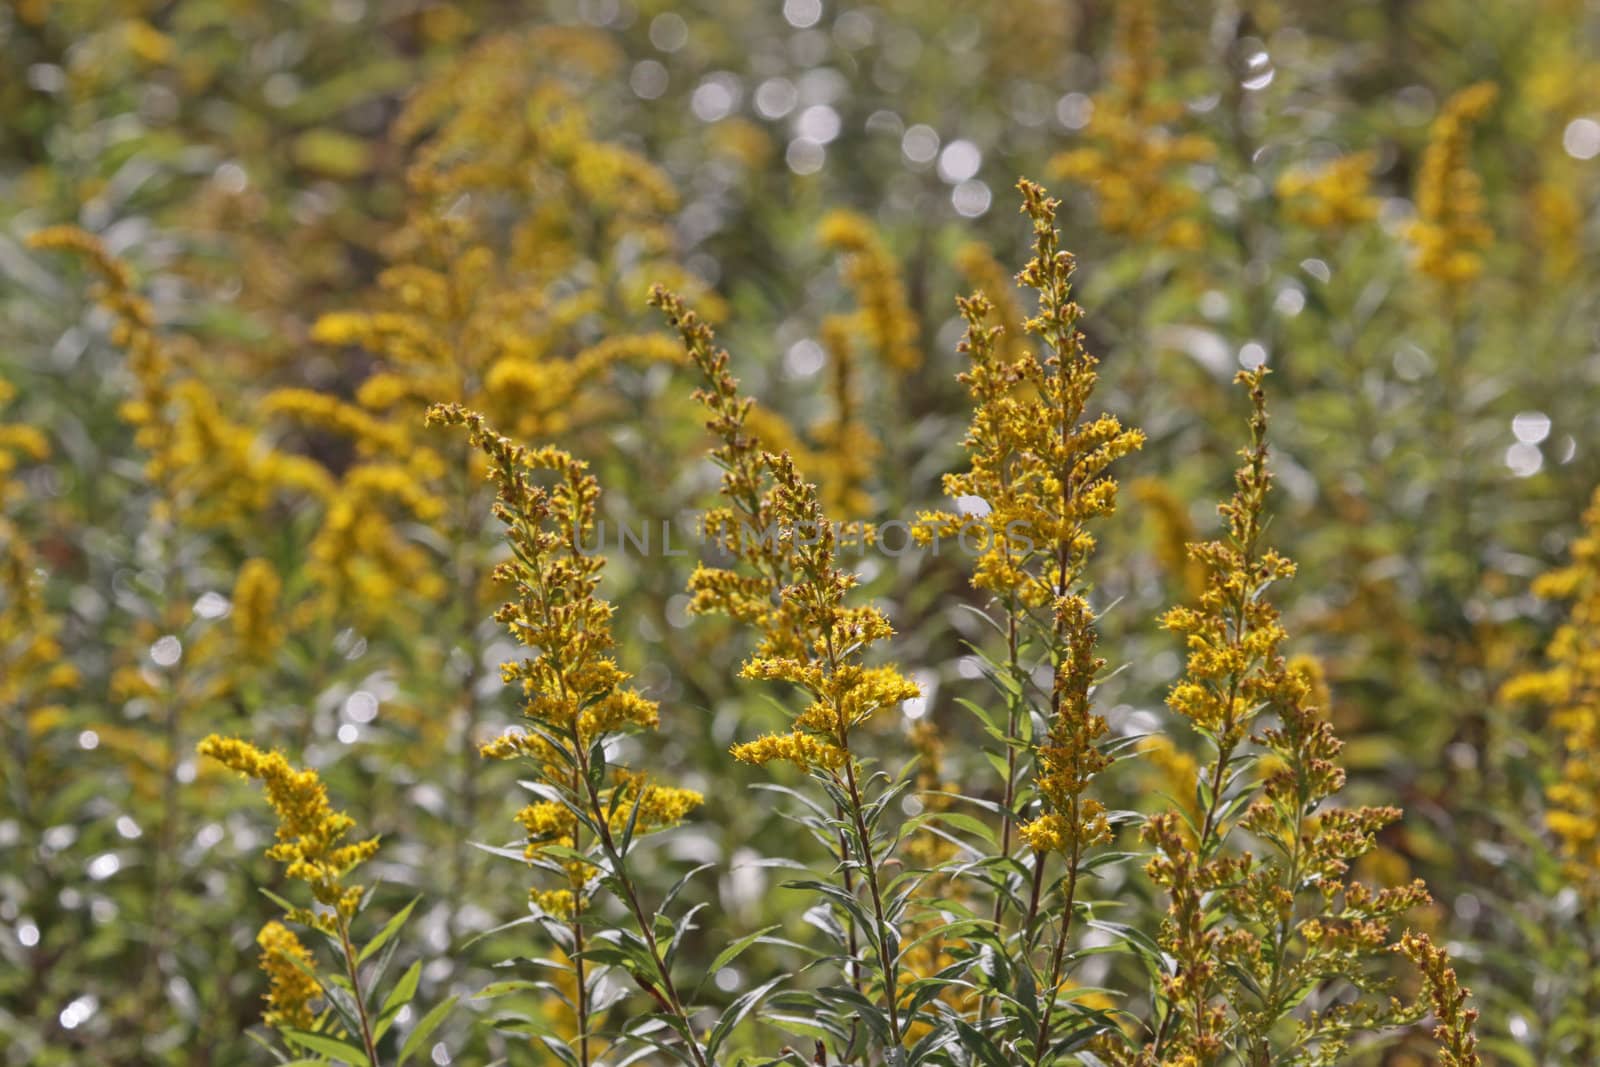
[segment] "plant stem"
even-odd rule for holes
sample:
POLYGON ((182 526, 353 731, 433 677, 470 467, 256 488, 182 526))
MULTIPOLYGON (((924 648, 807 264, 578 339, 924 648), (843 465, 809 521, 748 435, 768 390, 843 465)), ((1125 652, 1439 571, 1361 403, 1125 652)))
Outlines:
POLYGON ((341 915, 338 920, 338 932, 346 967, 346 972, 352 988, 352 998, 355 1003, 364 1047, 370 1067, 380 1067, 364 995, 361 988, 356 955, 350 936, 348 919, 341 915))
POLYGON ((869 831, 864 820, 862 800, 855 771, 854 758, 847 756, 845 763, 846 781, 851 807, 851 814, 858 839, 877 929, 874 941, 884 975, 886 1004, 888 1012, 891 1038, 897 1047, 903 1042, 898 1010, 898 959, 890 950, 887 939, 889 924, 883 903, 869 831))
POLYGON ((610 831, 608 815, 590 776, 587 752, 582 743, 575 743, 579 772, 586 790, 590 814, 594 818, 600 841, 613 868, 613 874, 649 952, 661 984, 658 994, 670 1012, 680 1024, 694 1062, 700 1067, 710 1067, 699 1044, 694 1038, 692 1024, 684 1008, 656 939, 653 924, 640 903, 631 879, 626 872, 624 858, 616 848, 610 831))
MULTIPOLYGON (((1014 694, 1010 700, 1007 736, 1007 762, 1004 783, 1000 856, 1009 859, 1014 817, 1017 753, 1014 741, 1018 730, 1022 700, 1014 694)), ((1013 607, 1008 610, 1008 669, 1012 682, 1017 682, 1019 673, 1019 653, 1017 610, 1013 607)), ((992 918, 997 930, 1002 920, 1006 902, 1006 894, 1002 891, 997 894, 992 918)))
POLYGON ((574 943, 574 961, 577 986, 576 997, 576 1007, 579 1047, 579 1059, 582 1067, 589 1067, 589 1011, 586 986, 587 979, 585 962, 582 956, 585 947, 582 926, 578 919, 582 904, 575 901, 572 928, 574 943))
MULTIPOLYGON (((580 1066, 586 1067, 590 1065, 589 1042, 589 1004, 588 1000, 586 964, 582 954, 585 948, 583 928, 581 920, 584 901, 582 887, 578 887, 579 891, 574 894, 573 915, 571 926, 574 943, 574 963, 577 986, 576 995, 576 1020, 578 1032, 580 1066)), ((581 822, 573 826, 573 850, 582 851, 581 822)), ((575 779, 579 772, 575 766, 574 773, 575 779)))
MULTIPOLYGON (((851 958, 850 967, 852 986, 859 995, 862 991, 861 963, 859 959, 859 941, 857 928, 853 916, 845 915, 848 947, 851 958)), ((854 898, 855 892, 855 883, 851 868, 851 854, 846 833, 841 830, 839 836, 842 881, 845 891, 854 898)), ((842 820, 844 814, 835 806, 836 816, 842 820)))
MULTIPOLYGON (((1075 837, 1070 859, 1061 926, 1053 949, 1049 988, 1045 1009, 1041 1014, 1039 1030, 1035 1043, 1034 1067, 1041 1067, 1049 1044, 1053 1013, 1057 1002, 1066 950, 1070 937, 1074 917, 1076 889, 1079 875, 1080 844, 1075 837)), ((1074 825, 1080 823, 1076 809, 1073 815, 1074 825)), ((1078 805, 1075 799, 1073 807, 1077 809, 1078 805)))

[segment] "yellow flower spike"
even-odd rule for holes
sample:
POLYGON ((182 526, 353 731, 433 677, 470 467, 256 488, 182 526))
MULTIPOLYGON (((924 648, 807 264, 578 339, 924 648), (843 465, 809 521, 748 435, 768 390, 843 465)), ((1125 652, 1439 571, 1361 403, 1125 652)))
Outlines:
POLYGON ((1539 596, 1568 602, 1567 615, 1545 648, 1546 669, 1526 672, 1509 680, 1501 690, 1501 700, 1536 702, 1548 710, 1550 721, 1559 738, 1559 772, 1547 791, 1546 825, 1557 842, 1570 879, 1587 903, 1600 902, 1600 769, 1594 755, 1600 748, 1600 492, 1597 488, 1583 516, 1581 532, 1571 545, 1569 564, 1540 577, 1534 588, 1539 596))
POLYGON ((852 331, 869 339, 875 354, 885 367, 899 374, 914 372, 922 363, 917 319, 910 306, 898 264, 873 225, 865 218, 852 212, 838 211, 825 218, 818 228, 823 246, 845 254, 844 274, 861 308, 852 324, 852 331))
POLYGON ((318 902, 333 909, 342 922, 354 916, 362 891, 360 886, 346 885, 343 879, 378 851, 379 841, 376 837, 349 844, 341 843, 355 823, 348 815, 332 810, 326 790, 315 770, 295 770, 278 751, 264 752, 245 740, 210 735, 199 744, 197 751, 242 775, 262 783, 270 805, 278 816, 277 843, 267 850, 266 856, 284 864, 287 877, 307 883, 318 902))
MULTIPOLYGON (((585 917, 600 885, 597 853, 606 857, 609 885, 634 918, 636 933, 654 963, 654 973, 629 968, 686 1036, 692 1030, 656 937, 655 917, 646 914, 625 863, 631 837, 675 826, 704 801, 699 792, 655 785, 641 773, 612 765, 602 778, 590 753, 621 735, 657 727, 659 707, 627 685, 630 677, 612 658, 611 605, 597 594, 605 561, 585 548, 595 527, 600 488, 584 463, 555 448, 528 449, 499 434, 482 414, 454 404, 437 404, 428 409, 428 425, 464 427, 469 445, 484 457, 497 492, 493 513, 505 528, 512 554, 494 573, 512 596, 494 616, 530 655, 501 665, 502 680, 523 694, 522 716, 533 730, 513 730, 482 748, 485 757, 532 759, 545 800, 523 807, 516 816, 526 835, 525 855, 531 863, 567 883, 555 889, 533 888, 529 899, 553 919, 570 923, 576 987, 586 990, 585 917)), ((576 1038, 585 1051, 592 1023, 587 1000, 580 995, 573 1006, 576 1038)), ((708 1067, 698 1041, 689 1035, 686 1046, 692 1062, 708 1067)))
POLYGON ((269 976, 270 986, 266 999, 268 1005, 261 1018, 266 1026, 309 1030, 315 1022, 315 1015, 311 1009, 311 1003, 322 995, 321 985, 307 970, 315 970, 313 957, 293 932, 278 922, 272 920, 262 928, 256 939, 260 950, 260 968, 269 976))
POLYGON ((262 558, 253 558, 246 561, 241 567, 234 586, 230 619, 237 645, 251 661, 259 663, 267 660, 283 641, 284 631, 279 619, 282 582, 271 563, 262 558))
POLYGON ((992 310, 995 321, 1001 331, 995 341, 1001 357, 1008 364, 1025 356, 1026 344, 1025 316, 1019 298, 1015 279, 996 258, 989 246, 971 241, 956 252, 955 266, 974 292, 983 294, 992 310))
POLYGON ((1417 217, 1407 232, 1417 251, 1417 268, 1423 275, 1433 278, 1450 291, 1459 291, 1482 273, 1484 251, 1494 238, 1485 216, 1487 205, 1482 192, 1482 182, 1470 164, 1471 137, 1474 125, 1486 115, 1498 96, 1498 87, 1486 81, 1469 87, 1450 97, 1434 121, 1417 180, 1416 195, 1417 217))
MULTIPOLYGON (((728 370, 729 354, 716 346, 712 331, 680 298, 657 285, 649 297, 676 330, 704 382, 696 394, 709 416, 707 425, 719 442, 710 453, 723 469, 722 493, 729 506, 707 526, 724 536, 724 543, 743 567, 743 572, 698 571, 690 588, 698 607, 752 620, 761 628, 761 642, 742 672, 747 677, 782 680, 800 687, 811 699, 788 731, 735 745, 730 752, 738 760, 762 766, 776 760, 828 774, 846 798, 839 814, 855 822, 854 837, 841 842, 841 861, 848 862, 856 849, 879 929, 888 925, 880 884, 879 861, 866 828, 858 762, 851 750, 851 732, 876 714, 920 693, 918 687, 892 667, 866 668, 861 660, 871 647, 893 635, 887 618, 875 608, 846 606, 845 597, 858 579, 838 566, 837 551, 841 531, 824 513, 816 486, 801 478, 790 455, 762 451, 746 427, 752 405, 728 370), (765 613, 751 611, 751 598, 763 596, 776 607, 765 613)), ((890 1045, 901 1046, 908 1032, 900 1017, 901 961, 873 937, 887 1012, 890 1045)), ((908 1012, 906 1027, 916 1028, 915 1012, 908 1012)), ((853 876, 845 877, 846 891, 854 891, 853 876)))
POLYGON ((1317 230, 1342 230, 1370 221, 1377 217, 1379 201, 1371 192, 1371 172, 1376 163, 1376 153, 1368 151, 1342 156, 1316 168, 1295 167, 1288 170, 1278 179, 1276 192, 1285 203, 1285 212, 1290 221, 1317 230))
POLYGON ((1190 554, 1208 567, 1207 582, 1196 607, 1174 608, 1163 622, 1185 638, 1188 654, 1185 676, 1169 693, 1169 707, 1196 726, 1208 745, 1197 810, 1168 810, 1146 820, 1142 836, 1154 851, 1145 871, 1168 897, 1168 913, 1158 940, 1175 965, 1161 985, 1161 1021, 1146 1062, 1167 1062, 1184 1055, 1209 1064, 1229 1048, 1242 1050, 1252 1062, 1274 1062, 1302 1047, 1336 1058, 1359 1033, 1415 1022, 1426 1006, 1391 998, 1378 986, 1382 957, 1405 948, 1391 939, 1394 920, 1431 901, 1419 880, 1374 890, 1351 875, 1357 861, 1375 851, 1377 834, 1401 817, 1396 807, 1344 807, 1336 802, 1346 776, 1336 761, 1342 747, 1326 715, 1327 685, 1314 661, 1286 661, 1280 650, 1287 635, 1267 594, 1270 585, 1295 573, 1293 563, 1261 544, 1271 473, 1267 464, 1266 366, 1237 375, 1251 398, 1250 441, 1235 477, 1236 491, 1218 510, 1228 525, 1225 539, 1190 546, 1190 554), (1303 997, 1348 1001, 1345 1012, 1300 1013, 1280 995, 1292 982, 1303 997))
POLYGON ((845 750, 819 738, 813 734, 796 731, 791 733, 767 735, 752 741, 740 743, 732 747, 731 754, 737 760, 759 766, 776 760, 790 763, 804 771, 816 767, 833 771, 843 766, 849 755, 845 750))
POLYGON ((1110 84, 1093 97, 1093 112, 1083 132, 1087 145, 1057 155, 1049 164, 1053 175, 1093 188, 1100 225, 1110 234, 1153 240, 1170 248, 1192 250, 1201 246, 1206 233, 1197 215, 1202 199, 1187 181, 1186 167, 1214 156, 1214 145, 1197 135, 1173 133, 1171 127, 1184 116, 1181 100, 1160 98, 1161 83, 1166 76, 1156 14, 1157 0, 1123 0, 1116 5, 1110 84))
MULTIPOLYGON (((1094 416, 1086 410, 1097 378, 1095 358, 1085 350, 1079 324, 1083 310, 1071 300, 1072 256, 1060 247, 1055 223, 1056 201, 1026 179, 1018 184, 1034 236, 1034 255, 1017 280, 1037 294, 1037 311, 1020 325, 1040 341, 1044 358, 1006 339, 1003 327, 992 325, 993 303, 984 293, 957 302, 968 327, 960 349, 970 361, 960 378, 972 398, 973 411, 966 438, 968 469, 945 476, 943 488, 962 510, 922 513, 915 534, 923 540, 981 535, 971 584, 994 594, 1004 609, 1009 635, 1006 674, 1022 692, 1021 636, 1032 612, 1048 608, 1044 636, 1050 675, 1047 735, 1034 745, 1034 780, 1043 810, 1019 826, 1014 810, 1019 782, 1016 749, 1009 749, 1002 786, 1001 851, 1010 857, 1014 833, 1034 854, 1035 871, 1042 872, 1049 856, 1060 854, 1067 867, 1064 914, 1072 915, 1078 871, 1088 849, 1107 841, 1112 831, 1103 805, 1086 795, 1094 779, 1111 761, 1098 747, 1109 726, 1093 709, 1090 689, 1104 662, 1093 653, 1097 637, 1093 611, 1083 595, 1086 565, 1095 545, 1087 524, 1114 511, 1118 486, 1108 472, 1112 462, 1142 447, 1143 435, 1108 415, 1094 416)), ((1070 920, 1060 924, 1050 988, 1059 989, 1070 920)), ((1016 737, 1026 708, 1019 698, 1010 699, 1007 737, 1016 737)), ((1007 894, 996 894, 991 919, 999 926, 1005 918, 1007 894)), ((1042 1048, 1049 1034, 1041 1031, 1034 1040, 1042 1048)))
MULTIPOLYGON (((497 485, 496 511, 514 547, 513 558, 496 569, 496 578, 514 594, 495 616, 521 644, 536 651, 531 657, 502 664, 502 679, 524 693, 523 718, 585 750, 600 738, 657 727, 660 708, 627 685, 631 677, 612 659, 611 605, 596 594, 605 560, 585 549, 595 529, 600 487, 583 463, 554 448, 529 450, 498 434, 482 415, 453 405, 436 405, 428 411, 429 424, 464 426, 470 444, 489 460, 489 475, 497 485), (536 481, 543 471, 555 476, 556 485, 546 489, 536 481)), ((642 775, 614 769, 611 783, 600 798, 620 811, 619 831, 638 798, 637 833, 672 827, 703 801, 699 793, 648 784, 642 775)), ((582 791, 572 769, 541 736, 516 729, 482 747, 487 758, 533 758, 545 778, 582 791)), ((542 846, 576 847, 578 820, 565 805, 551 801, 525 807, 517 816, 528 836, 530 858, 538 857, 542 846)), ((581 909, 590 868, 569 864, 574 907, 581 909)))
POLYGON ((1466 1006, 1470 991, 1461 987, 1447 954, 1435 945, 1424 933, 1407 932, 1396 949, 1414 963, 1422 973, 1436 1025, 1433 1033, 1440 1046, 1437 1067, 1479 1067, 1481 1060, 1477 1052, 1478 1041, 1474 1030, 1479 1011, 1466 1006))
POLYGON ((119 409, 122 417, 134 431, 134 444, 146 454, 145 474, 161 492, 160 512, 199 528, 235 528, 252 522, 284 490, 324 494, 332 480, 314 463, 264 447, 258 433, 226 412, 217 393, 194 370, 204 365, 184 338, 170 338, 158 333, 150 303, 135 290, 131 271, 93 236, 71 227, 56 227, 34 233, 29 242, 33 248, 74 252, 84 258, 101 280, 96 301, 113 317, 112 341, 125 352, 135 391, 119 409))

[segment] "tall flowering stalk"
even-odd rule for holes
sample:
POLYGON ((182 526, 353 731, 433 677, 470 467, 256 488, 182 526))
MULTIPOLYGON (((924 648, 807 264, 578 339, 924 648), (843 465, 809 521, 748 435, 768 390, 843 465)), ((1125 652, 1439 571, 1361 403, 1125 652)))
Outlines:
POLYGON ((494 574, 513 594, 495 615, 511 635, 535 654, 502 665, 502 680, 521 691, 524 725, 483 746, 483 756, 501 759, 525 759, 535 767, 540 800, 521 809, 516 816, 527 835, 526 860, 558 877, 560 888, 534 891, 533 900, 554 923, 566 923, 575 980, 578 1063, 591 1064, 594 979, 589 960, 615 957, 667 1016, 682 1042, 665 1049, 687 1062, 704 1065, 707 1061, 657 934, 656 916, 645 909, 626 863, 630 847, 643 834, 673 826, 703 801, 699 792, 651 784, 644 774, 612 763, 607 747, 628 734, 658 726, 658 706, 633 689, 612 655, 611 605, 596 594, 605 560, 583 548, 595 525, 600 488, 583 463, 555 448, 527 449, 496 433, 481 415, 451 404, 431 407, 429 423, 466 427, 469 442, 487 458, 497 493, 494 513, 505 527, 513 555, 494 574), (605 886, 621 900, 635 926, 624 934, 621 954, 596 957, 599 946, 585 940, 598 889, 605 886), (556 479, 548 490, 536 481, 546 472, 556 479))
MULTIPOLYGON (((678 331, 705 384, 696 394, 710 415, 707 425, 720 442, 711 455, 724 471, 722 493, 730 505, 707 514, 706 528, 743 565, 741 569, 698 567, 690 582, 693 612, 724 614, 756 627, 761 636, 756 652, 743 667, 743 677, 791 683, 809 700, 786 730, 733 746, 734 758, 758 766, 781 760, 813 774, 837 808, 829 833, 837 835, 843 891, 806 882, 840 904, 865 931, 876 966, 877 1001, 843 1002, 844 1014, 859 1013, 883 1049, 900 1049, 908 1039, 916 1002, 902 1012, 900 985, 905 950, 900 941, 912 892, 889 885, 884 867, 894 843, 877 825, 888 797, 868 797, 872 783, 862 757, 852 748, 856 730, 878 713, 919 695, 919 688, 892 666, 868 666, 864 654, 894 633, 886 617, 877 607, 849 607, 845 600, 858 578, 837 565, 838 530, 822 511, 816 487, 802 480, 789 455, 762 451, 744 427, 752 403, 742 396, 709 327, 676 296, 658 286, 650 298, 678 331)), ((852 928, 850 970, 857 986, 862 983, 852 928)))
POLYGON ((1533 589, 1538 596, 1568 603, 1567 615, 1545 649, 1546 668, 1519 675, 1502 688, 1502 699, 1536 702, 1549 710, 1550 722, 1559 740, 1558 771, 1546 792, 1549 808, 1544 821, 1557 842, 1571 881, 1590 908, 1600 908, 1600 769, 1593 755, 1600 750, 1600 493, 1598 489, 1583 516, 1583 530, 1571 547, 1571 562, 1538 578, 1533 589))
POLYGON ((871 350, 884 367, 900 377, 914 372, 922 365, 917 316, 912 309, 897 262, 871 221, 858 214, 839 210, 826 217, 819 226, 821 243, 844 256, 843 277, 854 292, 860 308, 842 324, 853 334, 866 340, 871 350))
MULTIPOLYGON (((986 323, 994 305, 982 294, 958 302, 968 328, 962 347, 971 365, 961 376, 976 404, 966 440, 971 466, 944 479, 945 493, 970 505, 965 512, 925 512, 918 533, 925 539, 978 532, 983 542, 972 584, 995 595, 1006 617, 1007 656, 1001 688, 1007 699, 1006 758, 1001 805, 1000 851, 1002 860, 1026 878, 1025 904, 1017 899, 1024 945, 1033 945, 1049 858, 1059 854, 1065 864, 1060 920, 1040 983, 1044 998, 1031 1039, 1031 1061, 1042 1063, 1052 1047, 1057 993, 1062 985, 1083 863, 1088 850, 1112 836, 1104 805, 1086 793, 1111 758, 1099 745, 1108 725, 1092 708, 1091 688, 1104 662, 1094 653, 1097 635, 1085 570, 1095 544, 1087 524, 1114 511, 1118 484, 1106 473, 1112 463, 1143 445, 1143 435, 1109 415, 1088 415, 1098 361, 1084 349, 1080 308, 1071 298, 1072 256, 1060 247, 1054 218, 1058 202, 1026 179, 1018 184, 1033 229, 1034 255, 1017 279, 1038 295, 1037 311, 1023 326, 1042 344, 1044 356, 1025 350, 1011 359, 1002 357, 1001 330, 986 323), (1051 677, 1044 713, 1047 733, 1039 744, 1018 733, 1030 712, 1025 647, 1030 631, 1042 646, 1051 677), (1032 869, 1013 863, 1013 835, 1027 843, 1032 869), (1020 792, 1019 774, 1031 762, 1034 789, 1020 792)), ((1018 890, 1003 872, 991 916, 998 931, 1018 890)))
POLYGON ((1474 125, 1485 117, 1499 95, 1496 84, 1485 82, 1467 87, 1447 100, 1433 124, 1417 180, 1416 195, 1417 218, 1407 233, 1417 250, 1417 269, 1455 295, 1482 274, 1483 253, 1494 237, 1485 217, 1487 204, 1482 191, 1482 181, 1471 165, 1471 141, 1474 125))
POLYGON ((74 254, 97 278, 95 301, 110 320, 110 340, 123 352, 128 392, 118 410, 142 459, 140 533, 129 551, 160 578, 132 610, 135 633, 143 646, 165 639, 177 642, 178 659, 154 671, 126 663, 114 674, 114 692, 150 702, 149 730, 121 729, 111 722, 103 732, 108 746, 124 755, 130 767, 151 767, 159 804, 156 832, 148 836, 149 913, 142 927, 148 934, 142 994, 148 1002, 160 1001, 171 953, 181 945, 177 925, 187 911, 171 905, 181 888, 182 810, 180 768, 194 714, 235 684, 237 673, 216 630, 197 615, 188 562, 228 539, 246 540, 254 524, 285 496, 303 490, 321 491, 328 479, 315 463, 261 446, 255 430, 228 413, 206 376, 207 364, 193 338, 161 329, 153 305, 141 292, 132 270, 95 236, 70 225, 41 229, 28 238, 32 248, 74 254))
MULTIPOLYGON (((261 969, 270 981, 262 1022, 276 1030, 299 1059, 327 1056, 338 1062, 381 1067, 380 1052, 391 1029, 406 1016, 420 983, 422 963, 416 960, 398 977, 387 983, 405 925, 417 900, 400 909, 364 944, 357 940, 354 930, 374 893, 349 878, 379 850, 378 837, 348 840, 356 821, 333 807, 324 783, 314 769, 297 769, 278 751, 264 751, 248 741, 211 734, 198 745, 198 753, 260 784, 278 820, 274 843, 265 854, 283 865, 286 877, 309 888, 313 904, 308 907, 267 892, 284 910, 283 921, 268 921, 257 935, 261 969), (335 972, 319 972, 316 955, 290 927, 295 924, 322 936, 339 959, 335 972)), ((446 1021, 458 997, 451 995, 418 1017, 399 1044, 395 1062, 402 1063, 422 1049, 430 1036, 446 1021)))
POLYGON ((1059 177, 1093 188, 1100 225, 1109 233, 1180 249, 1197 249, 1205 238, 1199 193, 1182 179, 1185 167, 1212 159, 1216 147, 1201 135, 1173 132, 1172 127, 1184 117, 1181 100, 1162 95, 1167 74, 1160 38, 1157 0, 1124 0, 1116 5, 1110 83, 1094 97, 1092 115, 1085 130, 1088 144, 1059 154, 1051 162, 1051 170, 1059 177))
MULTIPOLYGON (((267 850, 268 857, 284 864, 286 877, 303 883, 310 889, 316 908, 290 907, 285 918, 330 936, 337 943, 349 986, 349 998, 330 997, 360 1041, 367 1063, 377 1067, 377 1036, 350 926, 362 903, 364 887, 346 881, 351 873, 379 850, 376 836, 351 843, 344 840, 356 823, 349 816, 332 808, 326 789, 314 769, 295 770, 279 752, 264 752, 247 741, 211 735, 198 745, 199 753, 246 777, 260 782, 279 821, 275 844, 267 850)), ((259 939, 263 952, 263 968, 273 978, 266 1021, 272 1025, 307 1030, 313 1018, 307 1004, 319 992, 334 988, 318 981, 310 955, 294 934, 276 922, 263 929, 259 939)))
POLYGON ((1375 834, 1401 817, 1397 807, 1336 807, 1345 774, 1336 761, 1342 746, 1317 703, 1318 681, 1313 670, 1286 662, 1279 650, 1287 635, 1266 591, 1294 574, 1294 563, 1261 543, 1269 485, 1264 367, 1238 375, 1251 397, 1250 443, 1236 477, 1236 494, 1218 509, 1227 522, 1228 538, 1190 547, 1211 573, 1197 606, 1174 608, 1163 620, 1167 628, 1184 635, 1189 650, 1186 675, 1171 691, 1168 704, 1202 736, 1210 752, 1190 815, 1175 809, 1150 818, 1143 835, 1156 852, 1146 870, 1170 901, 1158 941, 1164 957, 1157 1019, 1136 1047, 1113 1044, 1106 1051, 1119 1063, 1335 1064, 1343 1061, 1351 1037, 1414 1021, 1426 1008, 1391 997, 1378 961, 1409 944, 1392 941, 1392 923, 1430 899, 1422 882, 1376 890, 1348 876, 1352 862, 1375 849, 1375 834))
POLYGON ((1580 1006, 1574 1013, 1586 1019, 1576 1035, 1582 1055, 1592 1058, 1600 1048, 1600 907, 1600 764, 1595 755, 1600 752, 1600 490, 1596 490, 1582 518, 1582 530, 1571 546, 1569 563, 1539 577, 1532 590, 1539 596, 1567 604, 1566 615, 1545 646, 1543 669, 1526 671, 1507 682, 1501 692, 1501 700, 1526 702, 1542 709, 1551 731, 1553 772, 1546 777, 1544 825, 1555 842, 1567 884, 1578 892, 1579 913, 1565 928, 1562 940, 1581 948, 1583 966, 1562 977, 1574 986, 1580 1006))
MULTIPOLYGON (((1445 102, 1432 125, 1417 177, 1414 195, 1418 215, 1406 233, 1416 251, 1413 265, 1443 309, 1432 443, 1444 455, 1444 475, 1441 479, 1442 521, 1435 524, 1441 541, 1432 576, 1455 603, 1469 597, 1481 568, 1472 538, 1472 507, 1479 475, 1464 438, 1464 417, 1467 413, 1466 378, 1472 354, 1471 294, 1484 268, 1485 254, 1494 238, 1481 178, 1473 167, 1472 146, 1474 129, 1488 114, 1499 94, 1496 84, 1483 81, 1458 91, 1445 102)), ((1472 649, 1451 649, 1458 657, 1475 655, 1472 649)), ((1447 668, 1461 671, 1463 664, 1450 663, 1447 668)))

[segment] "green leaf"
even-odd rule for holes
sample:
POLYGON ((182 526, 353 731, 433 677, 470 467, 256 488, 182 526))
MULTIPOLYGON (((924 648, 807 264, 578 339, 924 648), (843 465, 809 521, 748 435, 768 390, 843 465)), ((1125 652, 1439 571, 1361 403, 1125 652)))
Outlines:
POLYGON ((366 961, 397 933, 407 920, 421 897, 415 898, 387 922, 379 932, 360 952, 357 960, 358 964, 366 961))
POLYGON ((717 1049, 731 1032, 773 989, 786 980, 788 976, 782 975, 746 993, 733 1002, 722 1014, 713 1028, 705 1047, 706 1057, 714 1062, 717 1049))
POLYGON ((371 1067, 370 1062, 363 1051, 345 1042, 327 1035, 286 1028, 281 1031, 285 1039, 304 1048, 330 1058, 337 1062, 347 1063, 355 1067, 371 1067))
POLYGON ((526 979, 518 979, 492 983, 484 987, 474 994, 474 999, 492 999, 512 993, 521 991, 540 990, 546 988, 549 983, 534 981, 526 979))
POLYGON ((739 939, 718 954, 706 970, 707 977, 711 977, 734 960, 752 945, 759 941, 767 934, 782 927, 782 923, 773 924, 739 939))
POLYGON ((402 1067, 410 1056, 419 1050, 436 1029, 441 1025, 458 999, 454 994, 437 1005, 424 1016, 408 1035, 400 1051, 397 1067, 402 1067))
POLYGON ((397 1017, 401 1009, 410 1002, 418 987, 422 966, 421 961, 415 961, 401 977, 384 1001, 373 1039, 378 1041, 387 1031, 397 1017))

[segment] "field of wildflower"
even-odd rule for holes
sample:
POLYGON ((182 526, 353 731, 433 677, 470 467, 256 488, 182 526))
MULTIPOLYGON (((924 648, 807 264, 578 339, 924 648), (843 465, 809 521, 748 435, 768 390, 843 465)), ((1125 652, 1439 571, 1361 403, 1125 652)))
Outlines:
POLYGON ((939 0, 11 0, 0 11, 0 1063, 7 1067, 532 1065, 742 1067, 1598 1067, 1600 1020, 1600 5, 1593 1, 939 0))

